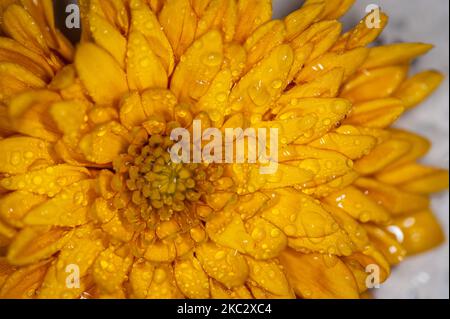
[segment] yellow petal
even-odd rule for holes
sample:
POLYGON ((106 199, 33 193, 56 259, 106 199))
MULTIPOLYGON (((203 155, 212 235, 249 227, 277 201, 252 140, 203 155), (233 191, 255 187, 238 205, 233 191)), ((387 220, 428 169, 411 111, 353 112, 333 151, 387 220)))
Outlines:
POLYGON ((11 192, 5 195, 0 198, 0 218, 5 222, 10 225, 18 228, 22 228, 23 226, 22 218, 35 206, 42 203, 47 200, 46 196, 29 193, 25 191, 14 191, 16 192, 11 192))
POLYGON ((436 218, 430 210, 426 209, 413 214, 402 217, 396 218, 393 223, 393 226, 397 226, 403 234, 401 242, 402 246, 406 249, 408 255, 414 255, 433 248, 439 245, 445 240, 445 236, 436 218))
POLYGON ((67 237, 68 231, 61 228, 38 227, 34 228, 28 227, 19 232, 9 247, 7 257, 8 261, 12 264, 21 266, 36 263, 49 257, 58 252, 70 237, 68 235, 67 237))
POLYGON ((374 137, 369 135, 355 134, 343 134, 339 132, 331 132, 314 141, 310 145, 316 148, 328 149, 339 152, 343 154, 350 159, 354 160, 358 159, 367 154, 375 147, 377 141, 374 137))
POLYGON ((286 104, 296 99, 309 98, 319 97, 328 98, 333 98, 337 96, 342 83, 343 78, 344 70, 343 68, 335 68, 313 80, 310 82, 304 84, 300 84, 295 86, 283 94, 277 103, 286 104))
POLYGON ((171 299, 182 298, 183 296, 179 290, 176 283, 173 269, 171 264, 159 264, 155 269, 153 277, 148 293, 147 298, 152 299, 171 299))
MULTIPOLYGON (((148 6, 141 2, 143 0, 132 0, 130 4, 132 20, 131 32, 137 31, 141 33, 147 40, 152 52, 159 58, 164 66, 166 72, 169 76, 174 68, 174 56, 172 48, 155 14, 160 11, 153 11, 149 10, 148 6)), ((159 0, 158 7, 162 9, 163 1, 159 0)))
POLYGON ((351 185, 360 175, 354 171, 350 171, 350 172, 342 176, 338 177, 334 179, 329 182, 321 184, 311 187, 302 189, 302 192, 308 195, 318 199, 329 196, 332 193, 336 191, 344 188, 351 185))
POLYGON ((127 255, 121 256, 115 251, 115 247, 110 247, 99 254, 93 265, 93 272, 94 280, 101 292, 106 293, 113 293, 122 290, 122 284, 127 279, 127 275, 132 264, 133 258, 127 255))
POLYGON ((173 49, 175 55, 178 60, 181 57, 194 40, 197 27, 197 18, 189 0, 169 0, 171 1, 166 1, 159 15, 159 20, 173 49))
MULTIPOLYGON (((305 122, 307 118, 310 126, 305 128, 301 134, 296 140, 296 144, 302 144, 310 142, 322 136, 332 129, 335 125, 345 118, 351 108, 350 102, 344 99, 310 98, 297 100, 291 100, 291 103, 282 108, 276 118, 282 120, 286 120, 294 118, 302 118, 305 122)), ((294 132, 288 132, 291 134, 294 132)), ((282 138, 281 141, 283 143, 282 138)))
POLYGON ((125 57, 126 53, 127 39, 112 25, 105 19, 95 13, 91 13, 89 16, 89 21, 91 33, 95 42, 101 47, 110 53, 114 58, 119 65, 123 68, 125 65, 125 57))
POLYGON ((259 261, 251 258, 247 258, 247 262, 249 266, 250 271, 249 276, 252 282, 253 282, 265 291, 266 291, 274 296, 272 297, 286 299, 293 298, 293 292, 288 282, 284 273, 279 265, 273 261, 259 261))
POLYGON ((261 60, 275 48, 283 43, 286 31, 283 22, 279 20, 272 20, 262 25, 254 31, 244 44, 244 48, 248 51, 247 62, 247 70, 251 68, 258 62, 261 60))
POLYGON ((189 48, 174 72, 170 87, 172 91, 179 100, 183 102, 188 102, 197 100, 205 94, 210 86, 211 82, 219 71, 223 60, 223 46, 221 36, 218 31, 210 31, 199 39, 189 48))
POLYGON ((123 153, 128 143, 126 137, 127 132, 126 129, 116 122, 110 122, 108 123, 97 127, 91 132, 82 137, 79 147, 82 152, 89 161, 99 164, 107 164, 112 162, 119 154, 123 153))
POLYGON ((327 204, 323 204, 323 206, 331 215, 336 221, 339 225, 349 236, 349 237, 357 249, 362 251, 369 243, 369 238, 365 229, 361 224, 350 215, 345 212, 344 210, 327 204))
POLYGON ((373 149, 369 154, 355 162, 354 169, 359 173, 363 175, 369 175, 380 171, 392 163, 400 159, 407 154, 411 149, 412 145, 407 141, 393 138, 389 140, 380 144, 373 149))
POLYGON ((388 21, 388 18, 386 14, 380 11, 379 21, 379 27, 373 28, 369 28, 366 22, 370 18, 373 13, 371 12, 366 15, 355 27, 341 36, 332 49, 333 51, 350 50, 359 47, 364 47, 375 41, 382 32, 386 26, 388 21))
POLYGON ((50 145, 40 139, 28 137, 12 137, 0 140, 0 172, 11 174, 17 174, 24 173, 34 165, 51 164, 55 161, 52 158, 50 145))
POLYGON ((50 80, 54 76, 54 72, 47 62, 43 56, 35 52, 15 41, 11 39, 4 37, 0 37, 0 61, 7 61, 19 64, 29 70, 36 75, 45 81, 50 80))
POLYGON ((194 1, 193 5, 195 11, 195 5, 199 6, 204 5, 206 9, 202 10, 201 8, 196 9, 202 11, 198 16, 200 17, 197 30, 196 37, 197 38, 201 36, 211 29, 219 29, 224 32, 224 42, 229 42, 233 39, 235 31, 237 19, 237 6, 235 0, 213 0, 211 1, 201 3, 194 1))
POLYGON ((75 64, 79 77, 86 88, 90 96, 99 104, 110 104, 116 102, 128 89, 125 72, 124 72, 114 58, 108 54, 105 50, 91 43, 83 43, 78 47, 75 58, 75 64))
POLYGON ((231 90, 232 84, 232 75, 230 69, 225 69, 220 71, 213 80, 208 90, 205 95, 201 98, 193 109, 195 113, 202 112, 206 112, 211 120, 214 122, 216 127, 221 127, 227 113, 229 95, 231 90))
POLYGON ((10 118, 13 126, 15 130, 23 134, 44 139, 50 141, 56 141, 59 137, 55 125, 48 117, 48 109, 50 103, 60 100, 60 96, 58 94, 45 90, 37 90, 33 91, 28 91, 21 94, 17 95, 9 101, 8 109, 10 118))
POLYGON ((428 139, 424 137, 411 132, 399 129, 390 129, 389 131, 392 135, 392 140, 402 141, 405 143, 409 143, 410 146, 405 153, 402 153, 400 158, 399 158, 394 162, 389 165, 388 169, 391 169, 397 166, 407 163, 415 161, 420 158, 427 154, 427 153, 431 147, 431 143, 428 139))
POLYGON ((230 97, 231 108, 235 111, 241 111, 248 116, 254 114, 254 119, 250 118, 251 121, 258 121, 268 109, 271 103, 278 99, 284 89, 288 85, 287 80, 294 57, 293 50, 287 45, 280 45, 271 51, 271 53, 247 73, 234 88, 230 97))
POLYGON ((202 268, 199 261, 194 257, 192 257, 185 260, 181 260, 176 262, 174 269, 175 276, 177 284, 182 293, 187 297, 191 299, 204 299, 209 298, 209 279, 207 275, 202 268))
POLYGON ((211 298, 214 299, 253 299, 253 297, 251 293, 246 286, 243 285, 233 289, 228 289, 213 279, 210 279, 210 288, 211 298))
POLYGON ((13 4, 8 7, 3 14, 2 21, 3 19, 2 27, 9 36, 37 53, 50 53, 45 41, 44 37, 37 23, 23 7, 16 4, 13 4))
POLYGON ((403 82, 399 89, 394 93, 394 96, 401 99, 407 109, 411 108, 419 104, 434 92, 439 86, 442 82, 444 78, 442 74, 436 71, 426 71, 417 74, 403 82))
POLYGON ((67 226, 71 227, 85 224, 88 220, 88 205, 93 201, 93 197, 95 196, 93 188, 94 180, 85 180, 73 184, 66 188, 55 197, 40 205, 32 209, 24 218, 24 223, 28 225, 44 225, 67 226))
POLYGON ((14 131, 14 130, 11 124, 8 112, 7 106, 0 103, 0 136, 3 137, 7 137, 12 135, 14 131))
POLYGON ((368 178, 360 178, 354 184, 375 201, 383 206, 393 214, 398 214, 407 213, 413 211, 425 209, 429 206, 430 202, 427 196, 420 195, 406 192, 400 190, 395 187, 389 186, 368 178))
POLYGON ((16 94, 28 89, 37 89, 45 87, 45 83, 43 80, 21 65, 8 62, 0 62, 0 100, 5 100, 10 97, 14 96, 16 94))
POLYGON ((131 295, 132 298, 143 299, 147 297, 148 291, 153 277, 155 266, 148 262, 144 261, 145 262, 136 262, 134 263, 130 273, 130 285, 132 290, 131 295))
POLYGON ((325 54, 313 61, 309 62, 299 74, 296 79, 296 83, 304 82, 308 82, 316 78, 321 74, 325 73, 335 68, 340 67, 344 68, 344 80, 346 80, 357 71, 365 60, 368 54, 368 48, 355 48, 357 49, 350 50, 343 53, 338 53, 330 52, 325 54))
POLYGON ((370 100, 372 101, 354 104, 349 118, 345 120, 346 124, 377 128, 385 128, 390 126, 402 115, 405 110, 402 100, 391 98, 385 98, 387 99, 370 100))
MULTIPOLYGON (((338 230, 338 226, 333 218, 313 198, 296 191, 288 189, 281 189, 271 192, 271 199, 267 204, 267 208, 263 209, 261 216, 284 232, 287 236, 292 237, 319 238, 332 234, 338 230), (300 203, 299 207, 291 203, 300 203)), ((270 235, 276 238, 281 234, 276 230, 270 235)))
POLYGON ((390 219, 390 215, 383 207, 372 200, 362 192, 353 186, 351 186, 334 193, 325 199, 328 204, 342 209, 354 218, 359 220, 364 223, 371 221, 378 223, 387 223, 390 219))
POLYGON ((92 225, 87 225, 75 229, 72 236, 66 244, 60 250, 58 257, 51 265, 43 281, 39 294, 39 298, 45 299, 52 298, 80 298, 80 293, 88 291, 87 277, 95 260, 98 255, 104 248, 101 237, 98 231, 95 231, 92 225), (70 280, 71 275, 76 275, 75 268, 80 276, 80 287, 78 288, 67 285, 68 278, 70 280))
POLYGON ((130 92, 129 94, 125 95, 121 101, 120 106, 120 121, 127 129, 131 129, 136 126, 138 126, 144 122, 147 117, 142 106, 141 97, 138 92, 130 92))
POLYGON ((86 104, 79 101, 72 101, 64 101, 53 103, 50 107, 49 112, 56 124, 59 130, 64 133, 64 138, 66 142, 70 145, 75 147, 77 143, 80 136, 81 131, 86 128, 87 124, 87 118, 86 114, 87 108, 86 104))
POLYGON ((170 262, 175 259, 177 254, 175 246, 173 240, 169 239, 167 240, 163 240, 157 241, 149 245, 145 253, 145 258, 150 261, 155 262, 170 262))
POLYGON ((318 3, 316 4, 304 5, 299 9, 289 14, 284 20, 287 32, 286 37, 287 41, 290 41, 299 35, 311 25, 317 18, 321 13, 325 7, 324 3, 318 3))
POLYGON ((128 39, 127 62, 127 79, 130 90, 135 90, 142 91, 149 88, 166 88, 168 83, 167 75, 164 66, 161 61, 152 50, 146 39, 141 33, 132 31, 129 35, 128 39))
POLYGON ((284 151, 279 157, 279 161, 288 163, 290 165, 298 165, 298 167, 311 172, 314 176, 313 181, 316 184, 321 184, 330 181, 346 174, 352 170, 353 164, 351 160, 340 153, 328 150, 320 150, 309 146, 297 145, 287 145, 284 151))
POLYGON ((387 260, 391 265, 395 265, 401 262, 404 258, 406 254, 406 251, 397 240, 394 235, 389 233, 383 229, 375 226, 369 225, 365 225, 365 230, 366 229, 369 236, 372 244, 383 253, 387 260))
POLYGON ((254 244, 251 236, 247 232, 245 228, 244 223, 238 215, 227 212, 222 212, 214 215, 214 217, 206 223, 206 232, 213 241, 220 246, 227 247, 238 251, 244 254, 254 244))
POLYGON ((369 54, 365 63, 360 67, 363 69, 369 69, 396 65, 409 63, 412 60, 419 56, 424 54, 434 47, 431 45, 420 43, 399 43, 397 44, 392 44, 384 46, 380 46, 376 47, 370 49, 369 54))
MULTIPOLYGON (((351 256, 343 258, 345 265, 351 270, 359 288, 359 291, 362 292, 367 291, 368 287, 367 283, 370 279, 371 272, 365 270, 369 270, 368 266, 372 267, 377 266, 379 271, 376 273, 380 276, 374 279, 378 279, 380 284, 386 281, 390 274, 390 266, 388 262, 380 251, 379 251, 371 245, 366 247, 363 252, 356 252, 351 256)), ((372 269, 373 275, 375 276, 376 272, 375 274, 372 269)))
POLYGON ((120 241, 127 242, 131 240, 134 233, 132 229, 130 224, 125 221, 123 216, 119 216, 117 213, 114 217, 103 225, 102 224, 102 229, 113 238, 120 241))
POLYGON ((234 287, 238 287, 244 284, 248 275, 248 267, 245 258, 240 254, 228 248, 218 246, 210 242, 201 245, 196 248, 196 256, 207 274, 230 289, 234 287))
POLYGON ((248 254, 254 258, 260 260, 265 259, 269 259, 277 257, 280 252, 286 248, 287 244, 287 238, 283 232, 277 227, 260 217, 255 217, 248 220, 245 225, 248 233, 250 234, 253 239, 255 244, 252 248, 248 250, 248 254))
POLYGON ((325 7, 320 16, 323 19, 336 19, 340 17, 346 13, 351 7, 356 0, 307 0, 304 4, 304 6, 319 3, 324 3, 325 7))
POLYGON ((234 43, 229 43, 225 44, 224 49, 224 55, 223 68, 229 68, 232 73, 232 77, 234 82, 238 81, 242 75, 246 66, 247 54, 246 50, 242 46, 238 44, 233 42, 234 43))
POLYGON ((5 280, 9 277, 7 276, 11 275, 16 269, 17 268, 9 264, 5 257, 1 257, 0 260, 0 287, 4 285, 5 280))
POLYGON ((313 44, 313 49, 307 61, 310 62, 319 57, 326 52, 332 47, 339 37, 341 33, 342 27, 341 23, 337 21, 322 21, 314 24, 294 39, 293 39, 291 43, 294 48, 298 48, 306 45, 309 43, 313 44))
POLYGON ((441 169, 429 167, 414 163, 410 163, 397 167, 394 169, 380 172, 376 177, 379 181, 389 184, 395 185, 402 190, 408 192, 422 194, 427 194, 436 193, 448 189, 449 183, 449 176, 448 171, 441 169))
POLYGON ((0 297, 7 299, 30 299, 35 297, 37 291, 40 286, 45 275, 49 265, 49 261, 47 260, 42 262, 28 266, 20 268, 7 277, 5 281, 0 290, 0 297))
POLYGON ((238 0, 238 23, 236 29, 235 41, 242 43, 261 25, 266 22, 270 20, 272 16, 272 1, 268 0, 238 0))
POLYGON ((375 99, 379 99, 388 97, 394 93, 399 88, 401 84, 406 78, 408 70, 408 66, 389 66, 375 69, 367 70, 359 74, 345 85, 341 93, 341 97, 346 98, 354 102, 361 102, 375 99))
POLYGON ((63 164, 55 166, 50 166, 46 168, 26 173, 22 175, 18 175, 3 179, 0 181, 0 185, 6 189, 11 190, 21 190, 41 195, 45 195, 54 196, 61 191, 63 187, 66 187, 71 184, 87 178, 89 175, 88 169, 63 164))
POLYGON ((301 298, 312 299, 320 298, 331 299, 358 299, 359 295, 357 285, 351 272, 346 266, 338 257, 316 254, 301 254, 291 250, 287 250, 280 255, 281 263, 285 268, 290 282, 296 295, 301 298))

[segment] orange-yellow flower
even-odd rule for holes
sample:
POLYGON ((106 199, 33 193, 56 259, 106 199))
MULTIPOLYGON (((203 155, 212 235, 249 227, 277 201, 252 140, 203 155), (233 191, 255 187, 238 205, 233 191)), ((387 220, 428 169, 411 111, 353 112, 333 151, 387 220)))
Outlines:
POLYGON ((344 35, 337 20, 352 6, 353 0, 311 0, 282 20, 272 20, 271 0, 80 0, 83 23, 82 39, 75 49, 55 27, 51 1, 0 0, 0 257, 0 298, 357 298, 366 291, 367 265, 378 265, 382 282, 390 275, 390 267, 400 262, 406 255, 418 253, 438 245, 444 237, 429 207, 429 194, 448 188, 448 172, 416 162, 430 149, 429 141, 412 133, 390 127, 404 112, 420 103, 439 85, 443 76, 430 70, 408 78, 408 64, 432 48, 429 44, 405 43, 366 48, 379 36, 388 19, 382 13, 379 29, 370 29, 363 21, 344 35), (167 149, 172 143, 168 134, 175 127, 191 128, 194 119, 200 119, 205 127, 226 128, 278 128, 280 136, 278 172, 261 176, 258 164, 173 164, 167 149), (67 287, 67 266, 76 265, 80 276, 80 288, 67 287), (402 232, 402 241, 393 235, 402 232))

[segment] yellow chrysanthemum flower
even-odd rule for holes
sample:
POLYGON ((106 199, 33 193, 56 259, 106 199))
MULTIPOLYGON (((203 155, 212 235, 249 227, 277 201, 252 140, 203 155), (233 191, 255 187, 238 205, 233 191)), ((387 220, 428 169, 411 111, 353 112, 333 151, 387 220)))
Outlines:
POLYGON ((367 265, 378 265, 382 282, 389 276, 390 268, 407 256, 437 246, 444 237, 429 207, 429 194, 447 188, 448 172, 416 163, 430 148, 428 140, 411 133, 390 127, 400 115, 426 98, 441 82, 442 76, 432 70, 408 78, 408 63, 431 48, 430 44, 404 43, 368 48, 388 21, 382 13, 379 28, 368 28, 364 20, 344 35, 338 20, 351 6, 354 0, 311 0, 282 20, 272 20, 271 0, 80 0, 83 26, 82 39, 75 49, 55 27, 51 0, 0 0, 0 257, 0 298, 287 298, 357 298, 366 291, 367 265), (257 164, 174 164, 169 157, 170 131, 176 127, 191 128, 194 119, 201 119, 206 128, 279 128, 279 169, 274 175, 260 175, 257 164), (79 288, 67 286, 68 267, 76 265, 81 279, 79 288), (402 232, 401 242, 392 234, 402 232))

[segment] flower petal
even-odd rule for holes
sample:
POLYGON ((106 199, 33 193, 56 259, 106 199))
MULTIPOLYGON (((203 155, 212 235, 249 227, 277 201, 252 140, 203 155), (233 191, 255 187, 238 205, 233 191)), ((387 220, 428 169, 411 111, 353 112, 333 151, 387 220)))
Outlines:
POLYGON ((175 280, 174 271, 172 265, 163 263, 158 265, 155 269, 153 277, 148 293, 147 298, 152 299, 178 299, 184 297, 178 288, 175 280))
POLYGON ((315 60, 308 63, 299 74, 296 79, 296 83, 307 82, 315 79, 321 74, 338 67, 344 68, 344 80, 346 80, 357 71, 367 58, 369 48, 357 48, 341 53, 328 52, 315 60))
POLYGON ((379 46, 371 48, 367 59, 365 63, 360 67, 363 69, 369 69, 390 66, 396 65, 405 64, 410 62, 417 57, 426 53, 434 47, 428 44, 418 43, 399 43, 397 44, 392 44, 383 46, 379 46))
POLYGON ((395 92, 406 78, 408 70, 408 66, 390 66, 368 70, 367 70, 357 75, 345 85, 341 93, 341 97, 346 98, 355 103, 358 102, 362 102, 375 99, 387 98, 395 92))
POLYGON ((372 200, 362 192, 353 186, 349 186, 341 191, 336 192, 325 199, 328 204, 342 209, 354 218, 359 220, 364 223, 371 221, 378 223, 387 223, 390 219, 390 214, 383 207, 372 200))
POLYGON ((238 23, 236 28, 235 41, 242 43, 261 25, 266 22, 270 20, 272 16, 272 0, 238 0, 238 23))
MULTIPOLYGON (((174 59, 174 54, 171 45, 164 32, 155 14, 159 12, 149 10, 148 6, 143 3, 142 0, 132 0, 130 4, 132 20, 131 32, 140 32, 146 39, 151 50, 161 61, 164 66, 167 75, 172 74, 175 62, 174 59)), ((163 1, 157 0, 161 3, 156 5, 162 9, 163 1)))
POLYGON ((223 61, 223 46, 220 32, 214 30, 207 33, 196 41, 187 51, 176 68, 173 75, 170 86, 172 91, 181 102, 189 102, 199 100, 207 91, 211 82, 219 71, 223 61))
POLYGON ((127 69, 127 79, 130 90, 135 90, 142 91, 149 88, 166 88, 168 83, 167 75, 164 66, 161 61, 152 50, 144 35, 136 31, 132 31, 128 37, 127 62, 126 61, 127 69))
POLYGON ((197 18, 189 0, 170 0, 165 2, 163 7, 159 15, 159 20, 173 49, 176 58, 179 59, 185 52, 194 40, 197 27, 197 18))
POLYGON ((110 247, 100 253, 93 264, 93 275, 95 283, 99 286, 100 293, 113 294, 123 289, 122 285, 127 278, 127 275, 131 267, 133 259, 130 255, 125 254, 124 256, 119 255, 119 254, 115 247, 110 247))
POLYGON ((301 298, 315 299, 319 298, 332 299, 359 299, 359 293, 357 285, 351 272, 346 266, 338 257, 318 254, 301 254, 291 250, 287 250, 280 255, 281 262, 287 273, 290 282, 297 296, 301 298))
POLYGON ((34 165, 41 164, 53 164, 54 160, 51 153, 51 149, 49 144, 37 138, 27 137, 12 137, 0 140, 0 172, 11 174, 20 174, 25 172, 34 165))
POLYGON ((73 227, 87 223, 88 219, 88 205, 92 202, 95 195, 94 192, 94 180, 83 180, 83 181, 75 183, 66 188, 53 198, 42 204, 32 209, 25 217, 23 221, 28 225, 48 225, 73 227))
POLYGON ((1 197, 0 202, 0 218, 8 224, 17 228, 21 228, 24 226, 22 220, 25 215, 34 207, 46 201, 48 197, 41 195, 34 194, 24 191, 14 191, 16 192, 11 192, 1 197))
POLYGON ((419 104, 434 92, 439 86, 442 82, 444 78, 442 74, 438 72, 434 71, 426 71, 417 74, 403 82, 402 84, 394 94, 394 96, 401 99, 407 109, 411 108, 419 104))
POLYGON ((76 69, 81 80, 91 97, 99 104, 109 104, 113 103, 125 93, 128 89, 128 87, 125 74, 118 63, 103 49, 92 43, 84 43, 78 46, 75 58, 75 63, 76 69))
POLYGON ((250 271, 249 275, 250 279, 250 284, 261 288, 265 294, 267 293, 269 297, 273 298, 288 299, 295 298, 292 290, 280 265, 273 261, 259 261, 249 257, 248 256, 247 261, 250 271))
POLYGON ((34 228, 28 227, 19 232, 10 245, 7 256, 8 261, 13 265, 21 266, 35 263, 50 257, 61 249, 69 239, 68 232, 67 230, 60 228, 38 227, 34 228))
POLYGON ((200 262, 194 257, 183 260, 179 260, 175 263, 174 272, 177 285, 183 294, 187 297, 191 299, 206 299, 210 297, 209 290, 209 278, 202 268, 200 262))
POLYGON ((254 115, 256 119, 250 118, 252 122, 258 121, 268 109, 271 103, 275 101, 281 94, 284 89, 287 85, 287 78, 294 59, 294 54, 292 48, 287 45, 280 45, 272 50, 270 54, 264 58, 261 62, 254 66, 239 82, 234 88, 230 97, 231 108, 235 111, 240 111, 247 115, 254 115))
POLYGON ((399 228, 403 234, 401 243, 409 255, 414 255, 433 248, 442 243, 445 239, 442 229, 433 213, 428 208, 415 213, 397 218, 394 220, 393 225, 399 228))
POLYGON ((390 126, 404 113, 405 109, 402 100, 391 98, 384 99, 380 99, 354 104, 352 110, 350 117, 344 121, 346 124, 377 128, 385 128, 390 126))
POLYGON ((385 184, 366 178, 360 178, 354 184, 372 199, 383 206, 393 214, 398 214, 407 213, 413 211, 425 209, 429 206, 430 202, 429 198, 426 196, 406 192, 385 184))
POLYGON ((22 190, 41 195, 45 194, 51 197, 54 196, 62 190, 62 188, 79 181, 88 178, 89 174, 88 169, 63 164, 55 166, 50 166, 46 168, 2 179, 0 185, 6 189, 11 190, 22 190))
POLYGON ((248 275, 248 267, 245 258, 240 254, 238 252, 228 248, 218 246, 211 242, 207 242, 197 247, 195 253, 203 268, 208 275, 224 285, 229 289, 241 286, 245 283, 248 275))
POLYGON ((130 275, 131 297, 134 298, 143 299, 147 297, 148 291, 154 274, 155 266, 148 262, 144 261, 145 262, 135 262, 131 270, 130 275))
POLYGON ((34 297, 42 282, 49 266, 49 261, 47 260, 39 263, 30 265, 25 267, 21 267, 7 277, 5 281, 0 290, 0 297, 7 299, 30 299, 34 297))

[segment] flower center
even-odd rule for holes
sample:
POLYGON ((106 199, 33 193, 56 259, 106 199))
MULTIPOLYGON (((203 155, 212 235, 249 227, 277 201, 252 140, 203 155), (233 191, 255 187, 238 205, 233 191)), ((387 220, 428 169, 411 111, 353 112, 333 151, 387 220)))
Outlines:
POLYGON ((131 201, 149 213, 156 212, 162 220, 168 220, 175 212, 182 212, 189 209, 191 205, 201 200, 202 195, 214 193, 213 181, 222 176, 223 171, 221 167, 212 165, 175 163, 171 161, 170 150, 174 143, 168 136, 160 135, 153 135, 142 145, 137 147, 133 145, 129 147, 127 156, 128 160, 126 165, 122 165, 115 170, 122 175, 127 189, 131 195, 131 201))

